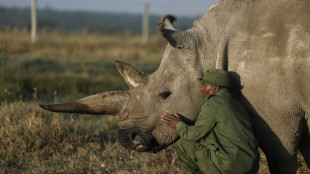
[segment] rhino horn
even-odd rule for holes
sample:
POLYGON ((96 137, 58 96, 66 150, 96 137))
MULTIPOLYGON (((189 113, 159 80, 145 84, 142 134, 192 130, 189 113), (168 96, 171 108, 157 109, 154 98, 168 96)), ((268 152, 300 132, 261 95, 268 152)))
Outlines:
POLYGON ((167 15, 165 16, 163 16, 161 20, 158 24, 158 29, 166 40, 170 43, 171 46, 181 49, 184 48, 191 48, 195 45, 197 38, 191 33, 187 31, 179 31, 174 28, 173 23, 177 19, 175 16, 167 15))
POLYGON ((92 95, 75 101, 59 104, 40 104, 39 106, 44 109, 50 111, 56 112, 71 113, 91 114, 96 115, 117 115, 121 111, 123 107, 127 102, 130 97, 129 93, 127 92, 114 91, 112 92, 107 92, 105 93, 92 95))
POLYGON ((130 89, 140 87, 146 84, 147 82, 147 77, 144 73, 140 72, 132 66, 128 64, 121 61, 117 61, 115 62, 118 70, 124 79, 127 84, 130 88, 130 89))

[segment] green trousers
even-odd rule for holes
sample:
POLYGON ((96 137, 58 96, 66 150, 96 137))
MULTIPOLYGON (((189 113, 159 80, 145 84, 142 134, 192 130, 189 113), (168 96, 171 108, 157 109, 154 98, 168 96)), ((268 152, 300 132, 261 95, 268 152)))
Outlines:
POLYGON ((221 174, 221 170, 217 168, 212 158, 216 158, 215 157, 213 153, 215 152, 208 149, 203 145, 198 143, 197 143, 189 141, 183 139, 179 139, 176 143, 175 145, 178 158, 182 169, 185 174, 221 174))

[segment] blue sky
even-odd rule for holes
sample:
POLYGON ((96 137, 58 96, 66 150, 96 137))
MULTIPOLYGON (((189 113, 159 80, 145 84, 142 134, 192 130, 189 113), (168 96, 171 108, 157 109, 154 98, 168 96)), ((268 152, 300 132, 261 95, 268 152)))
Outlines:
MULTIPOLYGON (((155 14, 163 15, 168 13, 179 16, 179 15, 194 16, 200 16, 206 12, 209 8, 216 0, 37 0, 38 8, 43 8, 47 7, 58 10, 79 10, 105 12, 115 12, 138 13, 142 13, 143 9, 143 5, 147 3, 150 5, 150 13, 155 14)), ((0 0, 0 6, 13 7, 30 7, 31 3, 31 0, 0 0)))

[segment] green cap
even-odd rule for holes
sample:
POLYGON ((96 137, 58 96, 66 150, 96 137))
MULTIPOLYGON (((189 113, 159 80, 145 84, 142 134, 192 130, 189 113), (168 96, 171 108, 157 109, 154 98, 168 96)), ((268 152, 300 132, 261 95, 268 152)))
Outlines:
POLYGON ((226 87, 230 87, 229 75, 227 71, 220 69, 209 69, 211 70, 207 70, 204 75, 203 78, 196 79, 202 83, 214 85, 226 87))

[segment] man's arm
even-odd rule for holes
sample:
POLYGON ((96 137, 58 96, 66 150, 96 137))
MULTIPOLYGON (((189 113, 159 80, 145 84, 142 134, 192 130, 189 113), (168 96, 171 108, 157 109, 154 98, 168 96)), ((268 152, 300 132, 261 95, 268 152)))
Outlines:
POLYGON ((204 137, 208 135, 216 125, 215 114, 216 112, 214 108, 212 108, 209 104, 206 104, 202 105, 201 110, 198 116, 198 118, 193 126, 190 126, 181 121, 181 120, 178 114, 174 115, 166 114, 162 115, 162 120, 164 123, 164 125, 172 128, 177 130, 181 138, 191 141, 195 141, 195 142, 199 141, 204 137))

